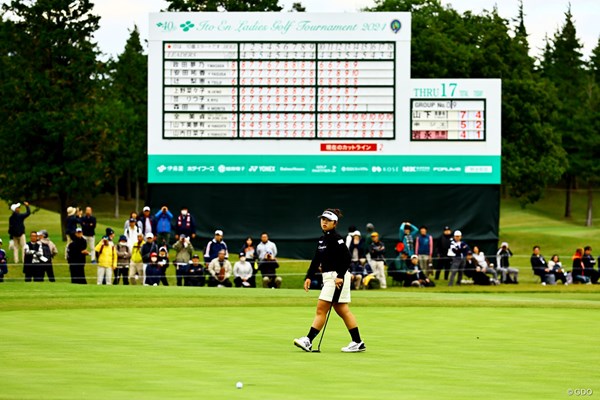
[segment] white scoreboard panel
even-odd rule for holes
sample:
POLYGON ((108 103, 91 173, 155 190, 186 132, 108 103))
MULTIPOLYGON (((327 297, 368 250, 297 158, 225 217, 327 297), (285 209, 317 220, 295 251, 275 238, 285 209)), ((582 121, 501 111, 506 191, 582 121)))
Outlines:
POLYGON ((149 60, 148 180, 152 183, 452 183, 500 184, 500 81, 494 80, 410 79, 410 13, 389 13, 325 14, 295 13, 159 13, 150 15, 149 60))

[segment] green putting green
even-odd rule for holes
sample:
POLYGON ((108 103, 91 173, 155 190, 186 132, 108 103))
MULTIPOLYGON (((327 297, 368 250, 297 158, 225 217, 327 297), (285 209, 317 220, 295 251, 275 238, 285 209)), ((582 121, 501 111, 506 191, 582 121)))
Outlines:
POLYGON ((364 353, 346 355, 339 350, 351 340, 340 319, 332 315, 319 355, 306 353, 293 346, 293 338, 305 335, 312 320, 317 294, 299 290, 225 289, 158 287, 111 287, 90 285, 86 287, 64 284, 28 284, 13 282, 0 285, 0 325, 2 372, 1 399, 326 399, 462 399, 505 398, 532 399, 568 397, 568 390, 587 389, 600 392, 596 335, 600 328, 596 312, 600 307, 600 293, 593 287, 579 286, 553 290, 488 292, 362 291, 353 293, 352 309, 356 315, 368 350, 364 353), (243 389, 235 389, 238 381, 244 383, 243 389))

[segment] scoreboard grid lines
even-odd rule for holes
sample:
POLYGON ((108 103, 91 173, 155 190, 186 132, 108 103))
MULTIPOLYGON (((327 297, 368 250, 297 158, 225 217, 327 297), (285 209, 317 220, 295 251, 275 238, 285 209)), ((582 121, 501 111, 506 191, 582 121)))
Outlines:
MULTIPOLYGON (((216 139, 297 140, 394 140, 396 136, 396 80, 397 68, 396 41, 292 41, 170 41, 162 43, 163 51, 162 64, 162 137, 169 140, 186 139, 216 139), (283 89, 314 88, 314 110, 267 110, 259 109, 241 110, 244 106, 242 99, 246 96, 242 91, 248 88, 283 89), (244 62, 275 62, 284 63, 304 62, 309 64, 309 68, 301 71, 309 71, 314 68, 314 82, 307 84, 251 84, 243 83, 242 71, 244 62), (283 129, 284 136, 272 136, 263 134, 254 136, 246 136, 242 134, 243 115, 278 115, 281 114, 314 114, 313 127, 309 129, 311 136, 295 137, 288 136, 287 132, 296 134, 299 129, 283 129), (197 84, 190 79, 190 84, 177 84, 172 76, 167 82, 167 65, 178 62, 226 63, 235 63, 236 69, 235 78, 230 85, 224 84, 197 84), (178 104, 173 103, 173 109, 167 109, 167 88, 184 89, 190 91, 194 89, 216 89, 235 88, 235 109, 216 110, 204 110, 204 106, 198 102, 199 110, 187 110, 188 105, 177 110, 178 104), (337 84, 331 82, 337 78, 330 78, 328 83, 318 81, 322 78, 319 73, 323 68, 320 62, 337 63, 355 63, 354 70, 359 71, 356 66, 359 62, 378 63, 391 63, 391 84, 360 84, 357 78, 351 83, 348 78, 338 78, 337 84), (177 129, 172 128, 172 135, 166 135, 168 121, 166 117, 172 114, 176 120, 178 115, 230 115, 235 114, 235 127, 223 128, 232 134, 209 136, 186 134, 184 132, 203 132, 212 130, 205 128, 198 129, 180 128, 181 134, 176 134, 177 129), (382 103, 379 110, 369 110, 369 103, 364 103, 365 110, 357 110, 343 109, 351 107, 351 103, 338 104, 338 110, 331 110, 332 104, 328 103, 330 110, 324 110, 325 105, 319 103, 328 97, 320 94, 320 89, 337 90, 355 88, 355 95, 351 96, 347 94, 334 96, 329 95, 330 102, 334 97, 341 98, 353 98, 358 101, 357 89, 391 89, 391 95, 379 95, 391 100, 391 110, 383 110, 386 103, 382 103), (286 45, 305 44, 315 45, 311 51, 315 56, 311 58, 254 58, 242 57, 244 52, 242 48, 244 44, 260 45, 265 44, 282 44, 286 45), (345 52, 348 54, 355 53, 354 57, 320 58, 321 53, 327 52, 318 47, 332 44, 347 45, 355 45, 368 44, 374 46, 388 46, 390 58, 376 58, 377 53, 382 51, 372 50, 372 58, 365 57, 361 58, 357 55, 360 51, 345 52), (229 48, 223 52, 235 51, 236 56, 227 58, 200 58, 201 48, 197 49, 193 48, 188 52, 194 53, 194 57, 169 57, 167 47, 179 45, 219 45, 230 46, 236 44, 236 49, 229 48), (372 122, 370 131, 371 135, 367 134, 370 128, 350 128, 350 116, 357 114, 363 115, 362 123, 372 122), (337 127, 333 130, 327 130, 319 126, 325 123, 336 123, 337 127), (338 119, 333 121, 330 116, 326 122, 319 119, 319 115, 339 115, 338 119), (379 122, 379 128, 373 129, 375 121, 379 122), (321 133, 329 131, 329 136, 321 133), (336 136, 332 136, 332 132, 337 132, 336 136), (381 134, 374 134, 377 129, 381 134), (392 132, 386 136, 384 132, 392 132), (385 120, 387 114, 390 120, 385 120), (340 83, 340 79, 347 80, 340 83)), ((362 94, 363 103, 376 95, 362 94)), ((230 79, 226 78, 214 78, 212 83, 230 79)), ((231 97, 223 91, 216 97, 231 97)), ((300 127, 303 134, 307 131, 307 127, 300 127)), ((179 98, 179 93, 174 93, 170 96, 179 98)), ((225 125, 229 124, 224 119, 219 121, 225 125)), ((354 107, 358 108, 359 104, 355 102, 354 107)), ((280 105, 287 107, 287 102, 280 105)), ((339 68, 338 73, 345 70, 339 68)), ((284 98, 288 101, 288 93, 284 98)), ((330 67, 329 72, 335 71, 330 67)), ((170 71, 174 71, 175 65, 170 71)), ((185 95, 181 89, 181 95, 185 95)))
MULTIPOLYGON (((410 140, 414 142, 484 142, 487 140, 487 100, 484 98, 444 98, 410 98, 410 140), (467 115, 463 118, 460 116, 456 123, 465 123, 464 128, 459 125, 457 129, 450 128, 450 123, 455 121, 448 116, 446 118, 446 128, 441 128, 437 130, 422 129, 420 136, 428 136, 425 138, 415 138, 415 111, 426 113, 428 112, 432 113, 437 111, 446 112, 454 112, 481 113, 479 117, 474 117, 467 115), (420 108, 416 110, 414 106, 416 102, 423 103, 482 103, 483 107, 479 109, 459 110, 447 109, 441 110, 432 108, 431 110, 420 108), (450 138, 450 131, 457 131, 457 138, 450 138), (468 126, 469 122, 474 122, 474 125, 468 126), (442 132, 445 131, 445 139, 442 132)), ((437 122, 444 122, 444 119, 438 119, 437 122)), ((424 119, 418 119, 419 123, 424 119)))

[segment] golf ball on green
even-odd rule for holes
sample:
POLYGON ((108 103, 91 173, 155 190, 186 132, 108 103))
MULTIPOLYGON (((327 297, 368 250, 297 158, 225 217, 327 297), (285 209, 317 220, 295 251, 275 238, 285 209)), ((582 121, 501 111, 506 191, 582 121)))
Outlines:
POLYGON ((238 389, 242 389, 243 387, 243 383, 241 382, 237 382, 236 384, 236 388, 238 389))

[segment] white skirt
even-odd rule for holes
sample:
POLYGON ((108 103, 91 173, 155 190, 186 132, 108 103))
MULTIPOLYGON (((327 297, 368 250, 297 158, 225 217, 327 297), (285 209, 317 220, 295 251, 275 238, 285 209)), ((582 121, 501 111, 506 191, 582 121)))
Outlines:
POLYGON ((320 293, 319 300, 323 300, 328 302, 341 303, 350 303, 351 299, 350 293, 351 281, 351 276, 350 272, 346 272, 344 276, 344 280, 340 293, 339 289, 336 294, 335 280, 337 276, 337 272, 333 271, 324 273, 323 274, 323 286, 320 293), (339 292, 339 300, 334 298, 339 292))

